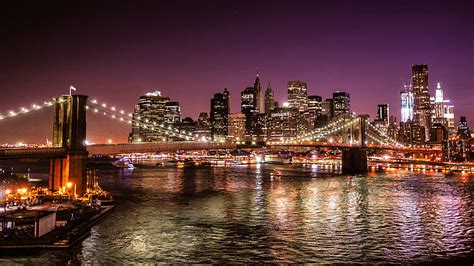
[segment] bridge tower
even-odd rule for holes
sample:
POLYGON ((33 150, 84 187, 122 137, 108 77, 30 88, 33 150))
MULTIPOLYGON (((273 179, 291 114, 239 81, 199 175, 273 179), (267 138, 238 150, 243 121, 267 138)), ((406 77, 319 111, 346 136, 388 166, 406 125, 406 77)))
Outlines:
POLYGON ((51 191, 57 191, 61 190, 80 195, 86 191, 87 181, 86 165, 87 155, 87 150, 85 145, 86 135, 86 110, 87 96, 81 95, 66 95, 55 98, 54 108, 53 141, 53 146, 65 148, 66 154, 64 158, 51 159, 50 172, 49 187, 51 191))
POLYGON ((366 138, 366 128, 368 117, 369 116, 363 115, 358 117, 359 121, 359 138, 358 143, 360 143, 360 146, 346 147, 342 149, 342 172, 345 174, 351 174, 364 173, 368 171, 367 161, 366 138))

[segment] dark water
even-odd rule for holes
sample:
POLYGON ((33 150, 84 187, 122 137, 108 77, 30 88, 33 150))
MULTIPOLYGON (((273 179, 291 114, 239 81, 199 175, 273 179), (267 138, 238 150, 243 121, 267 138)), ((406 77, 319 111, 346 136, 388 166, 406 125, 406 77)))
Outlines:
POLYGON ((162 262, 171 263, 226 263, 287 262, 354 263, 391 262, 397 263, 444 262, 455 260, 472 265, 474 248, 474 176, 464 175, 445 176, 441 173, 396 171, 373 173, 363 176, 348 176, 316 173, 317 169, 301 166, 262 166, 196 169, 136 169, 132 171, 102 171, 101 186, 112 193, 117 201, 116 211, 92 229, 90 237, 70 251, 43 252, 34 256, 1 258, 0 262, 37 263, 42 262, 100 264, 124 264, 162 262))

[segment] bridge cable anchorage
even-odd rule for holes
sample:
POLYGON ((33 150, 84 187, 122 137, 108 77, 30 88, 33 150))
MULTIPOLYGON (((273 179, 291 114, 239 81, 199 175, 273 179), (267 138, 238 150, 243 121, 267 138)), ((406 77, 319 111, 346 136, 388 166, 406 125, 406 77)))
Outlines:
POLYGON ((197 135, 193 137, 192 132, 188 132, 174 128, 170 126, 167 127, 163 124, 157 124, 156 122, 140 121, 140 118, 134 118, 132 113, 125 114, 123 110, 118 111, 114 106, 110 107, 105 103, 101 104, 97 104, 97 100, 89 100, 86 109, 90 110, 95 113, 99 113, 100 112, 107 116, 120 122, 125 122, 139 127, 143 129, 159 132, 168 136, 184 138, 184 139, 192 141, 200 140, 197 135))
POLYGON ((10 110, 8 113, 4 115, 0 114, 0 121, 3 120, 16 117, 20 115, 28 114, 29 113, 40 110, 44 108, 50 107, 54 105, 55 101, 54 99, 50 99, 52 100, 45 101, 41 104, 31 104, 30 107, 26 108, 27 107, 21 107, 17 109, 17 111, 10 110))

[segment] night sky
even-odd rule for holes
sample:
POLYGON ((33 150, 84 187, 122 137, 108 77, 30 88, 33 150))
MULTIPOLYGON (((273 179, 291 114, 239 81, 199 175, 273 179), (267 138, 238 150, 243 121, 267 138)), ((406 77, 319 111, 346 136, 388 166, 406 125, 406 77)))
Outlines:
MULTIPOLYGON (((139 96, 149 91, 157 90, 181 103, 183 116, 197 118, 198 112, 209 112, 211 96, 227 87, 231 93, 231 108, 234 113, 239 111, 240 90, 252 85, 258 70, 265 88, 270 81, 279 102, 285 102, 287 95, 286 87, 288 80, 300 79, 308 83, 309 94, 329 98, 334 90, 342 90, 351 93, 352 110, 358 113, 369 113, 373 119, 378 103, 390 103, 392 113, 399 117, 399 94, 404 82, 410 81, 411 64, 429 64, 430 91, 433 96, 436 82, 444 84, 445 96, 455 105, 456 123, 460 115, 467 115, 471 126, 474 127, 474 79, 473 46, 474 1, 335 1, 174 1, 131 1, 119 5, 114 1, 12 1, 11 5, 1 4, 0 11, 0 92, 0 113, 68 92, 69 85, 74 85, 80 93, 131 111, 139 96)), ((129 126, 114 127, 114 121, 101 124, 110 134, 99 137, 90 132, 90 137, 100 143, 100 138, 110 137, 117 141, 125 141, 129 130, 129 126)), ((4 130, 0 132, 2 142, 8 132, 4 130)))

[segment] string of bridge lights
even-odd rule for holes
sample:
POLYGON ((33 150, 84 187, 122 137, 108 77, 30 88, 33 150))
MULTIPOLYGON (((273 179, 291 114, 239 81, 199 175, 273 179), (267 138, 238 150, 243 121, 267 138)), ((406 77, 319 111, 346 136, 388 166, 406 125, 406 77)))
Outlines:
POLYGON ((87 104, 86 109, 91 110, 95 113, 100 113, 118 121, 127 123, 145 129, 162 133, 167 136, 178 137, 188 140, 210 141, 210 138, 199 138, 199 135, 193 136, 193 133, 177 129, 170 126, 166 126, 163 124, 159 124, 155 121, 151 122, 146 119, 143 122, 139 116, 135 118, 132 113, 125 114, 123 110, 118 111, 116 107, 112 106, 110 107, 105 103, 100 104, 95 100, 90 100, 88 106, 87 104))
POLYGON ((376 127, 369 123, 369 127, 373 128, 371 129, 373 130, 380 135, 384 138, 388 140, 387 143, 402 147, 404 146, 404 145, 393 139, 387 135, 383 132, 381 131, 376 127))
POLYGON ((50 101, 45 101, 41 104, 32 104, 28 107, 21 107, 15 110, 8 111, 8 113, 6 114, 0 114, 0 120, 2 120, 19 116, 19 115, 23 115, 31 112, 40 110, 44 108, 53 106, 55 102, 54 100, 48 100, 50 101))

